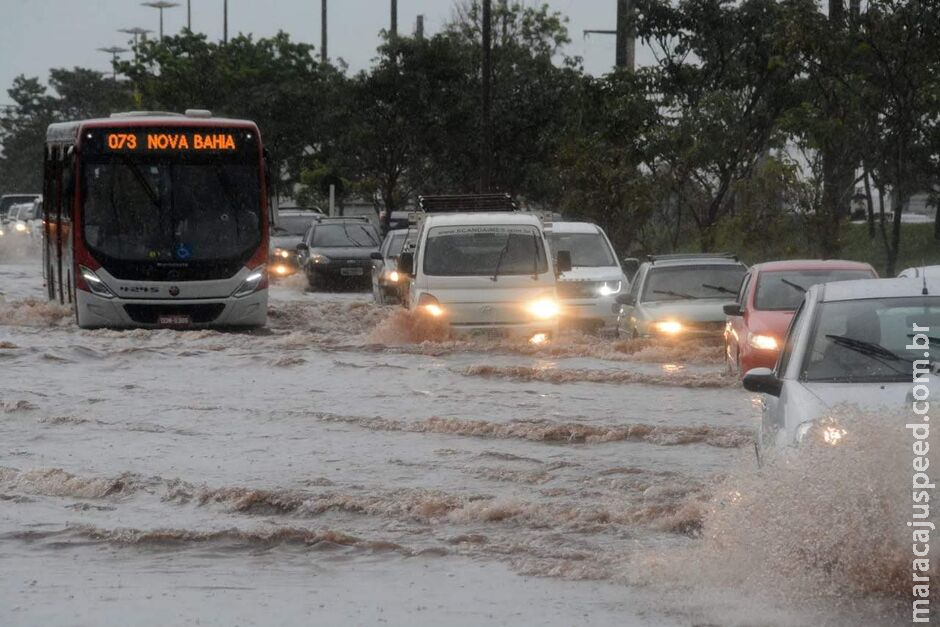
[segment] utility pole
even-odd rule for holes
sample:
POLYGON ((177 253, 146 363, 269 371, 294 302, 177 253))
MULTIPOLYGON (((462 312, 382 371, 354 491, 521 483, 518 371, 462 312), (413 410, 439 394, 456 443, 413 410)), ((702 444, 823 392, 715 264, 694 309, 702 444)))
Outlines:
POLYGON ((116 69, 115 65, 118 59, 118 55, 124 52, 128 52, 128 49, 122 47, 114 46, 103 48, 98 48, 98 50, 104 52, 108 53, 112 55, 112 77, 116 82, 116 69))
POLYGON ((482 0, 482 131, 480 193, 486 193, 490 191, 491 183, 491 172, 493 151, 491 110, 492 68, 492 48, 491 44, 492 18, 492 0, 482 0))
POLYGON ((397 0, 391 0, 390 34, 390 39, 393 39, 397 38, 398 32, 398 4, 397 0))
POLYGON ((325 64, 328 60, 328 39, 327 16, 327 0, 321 0, 321 62, 325 64))
POLYGON ((226 44, 228 43, 228 0, 223 0, 223 43, 226 44))
POLYGON ((191 22, 191 0, 187 0, 187 28, 190 32, 192 31, 191 22))
POLYGON ((616 30, 584 30, 582 35, 586 38, 590 34, 616 35, 615 67, 626 69, 632 72, 635 68, 636 30, 635 25, 635 9, 634 0, 617 0, 616 30))
POLYGON ((164 0, 154 0, 156 1, 144 2, 141 5, 159 9, 159 37, 162 42, 164 29, 163 28, 163 9, 172 8, 180 5, 176 2, 171 2, 164 0))
POLYGON ((424 39, 424 15, 417 15, 415 37, 420 41, 424 39))

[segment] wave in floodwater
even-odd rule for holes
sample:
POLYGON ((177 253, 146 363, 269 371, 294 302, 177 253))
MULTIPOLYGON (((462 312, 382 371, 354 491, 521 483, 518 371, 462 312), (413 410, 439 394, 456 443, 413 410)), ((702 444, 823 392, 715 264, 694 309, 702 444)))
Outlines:
POLYGON ((0 467, 0 490, 47 496, 86 498, 103 498, 136 491, 140 480, 128 474, 112 478, 84 477, 78 476, 59 468, 41 468, 22 471, 12 468, 0 467))
POLYGON ((642 441, 659 445, 705 444, 722 448, 737 448, 753 443, 751 430, 707 425, 681 426, 668 426, 641 424, 611 425, 593 425, 545 420, 520 420, 508 422, 435 417, 413 421, 396 420, 379 417, 362 417, 327 414, 313 414, 318 420, 351 424, 374 431, 396 431, 422 433, 435 433, 485 438, 512 439, 557 443, 591 444, 622 441, 642 441))
MULTIPOLYGON (((716 591, 747 591, 791 604, 817 600, 825 606, 849 607, 880 600, 889 617, 869 624, 887 624, 898 620, 890 614, 903 604, 909 613, 912 596, 912 522, 912 436, 903 426, 914 419, 913 413, 871 415, 843 408, 833 412, 832 420, 847 433, 839 445, 816 444, 765 456, 764 466, 758 470, 752 462, 737 468, 715 487, 701 518, 701 543, 692 549, 647 556, 644 584, 681 588, 707 606, 716 591)), ((935 558, 929 571, 932 605, 940 598, 940 579, 935 558)), ((730 608, 718 605, 709 611, 727 617, 730 608)), ((929 437, 930 452, 940 447, 940 437, 929 437)), ((936 506, 928 520, 940 524, 936 506)))
POLYGON ((45 327, 68 326, 74 318, 72 308, 52 301, 35 299, 30 298, 8 302, 0 301, 0 325, 16 326, 45 327))
POLYGON ((626 371, 545 368, 526 366, 500 366, 478 365, 469 367, 459 372, 467 376, 508 379, 515 381, 531 381, 557 384, 579 382, 626 384, 640 384, 681 387, 686 388, 722 388, 737 387, 741 384, 737 378, 723 373, 696 373, 684 372, 680 374, 668 375, 626 371))

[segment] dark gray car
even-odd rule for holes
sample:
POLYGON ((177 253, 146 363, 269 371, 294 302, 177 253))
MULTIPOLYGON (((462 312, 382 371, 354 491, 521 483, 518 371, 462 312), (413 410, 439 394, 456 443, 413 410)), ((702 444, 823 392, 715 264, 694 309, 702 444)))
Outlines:
POLYGON ((310 288, 315 290, 326 287, 343 286, 367 289, 371 286, 372 253, 379 252, 381 240, 375 227, 366 218, 322 218, 315 220, 308 229, 303 241, 297 246, 299 264, 306 274, 310 288))

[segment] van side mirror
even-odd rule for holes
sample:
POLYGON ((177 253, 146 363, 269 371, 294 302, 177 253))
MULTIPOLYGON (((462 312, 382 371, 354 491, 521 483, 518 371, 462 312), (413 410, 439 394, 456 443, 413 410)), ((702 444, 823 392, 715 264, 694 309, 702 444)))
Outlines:
POLYGON ((632 281, 638 270, 640 265, 639 259, 634 257, 628 257, 622 259, 620 262, 621 268, 628 280, 632 281))
POLYGON ((561 273, 567 272, 572 270, 572 263, 570 251, 564 250, 557 251, 556 260, 556 272, 560 274, 561 273))
POLYGON ((742 316, 743 314, 739 304, 735 303, 730 304, 726 304, 723 306, 723 310, 726 315, 734 317, 737 316, 742 316))
POLYGON ((752 392, 763 393, 775 397, 779 397, 781 393, 783 383, 770 368, 755 368, 748 371, 745 375, 742 382, 745 389, 752 392))
POLYGON ((617 295, 615 299, 617 303, 622 305, 631 306, 635 305, 635 299, 632 293, 622 293, 617 295))
POLYGON ((403 252, 399 257, 397 263, 397 268, 400 273, 409 276, 414 276, 414 252, 403 252))
POLYGON ((375 251, 370 254, 370 258, 373 260, 380 261, 384 260, 381 252, 375 251))

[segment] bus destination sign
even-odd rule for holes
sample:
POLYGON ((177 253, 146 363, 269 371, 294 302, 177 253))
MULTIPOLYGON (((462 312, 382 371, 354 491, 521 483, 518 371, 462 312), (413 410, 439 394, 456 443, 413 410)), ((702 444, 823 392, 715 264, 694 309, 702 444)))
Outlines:
POLYGON ((115 152, 186 152, 190 151, 232 152, 237 151, 236 134, 231 132, 219 132, 177 131, 169 130, 138 132, 128 132, 122 131, 106 132, 104 144, 107 150, 115 152))

